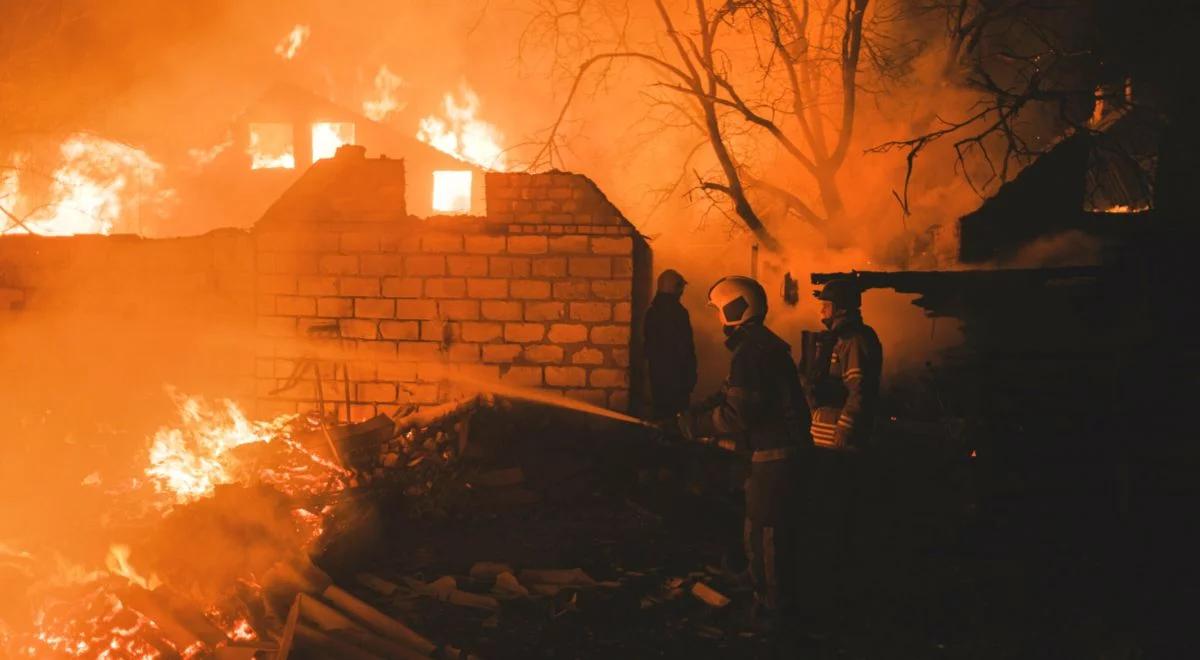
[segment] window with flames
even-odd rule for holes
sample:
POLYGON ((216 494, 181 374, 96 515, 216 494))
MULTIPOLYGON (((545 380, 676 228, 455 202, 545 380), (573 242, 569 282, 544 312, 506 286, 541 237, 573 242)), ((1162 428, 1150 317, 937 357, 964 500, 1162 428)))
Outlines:
POLYGON ((348 122, 317 122, 312 125, 312 158, 314 162, 318 160, 333 157, 340 146, 355 143, 355 124, 348 122))
POLYGON ((287 123, 250 123, 247 152, 251 160, 251 169, 294 169, 296 165, 292 126, 287 123))
POLYGON ((438 170, 433 172, 433 196, 432 207, 435 212, 450 214, 469 214, 471 210, 472 188, 472 170, 438 170))

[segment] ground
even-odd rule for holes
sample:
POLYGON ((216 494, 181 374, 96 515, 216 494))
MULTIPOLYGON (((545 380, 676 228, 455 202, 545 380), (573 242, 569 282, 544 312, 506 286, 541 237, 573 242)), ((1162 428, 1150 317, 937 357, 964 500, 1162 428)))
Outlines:
POLYGON ((448 507, 421 508, 420 516, 398 501, 382 504, 380 528, 356 541, 348 539, 329 550, 322 563, 359 594, 439 642, 452 644, 487 658, 569 657, 1054 658, 1137 658, 1129 586, 1121 576, 1126 545, 1111 537, 1114 529, 1076 506, 1047 507, 1036 517, 1022 503, 982 501, 970 491, 971 465, 932 460, 927 453, 886 461, 873 473, 856 542, 858 555, 841 564, 850 568, 844 589, 835 598, 836 559, 829 550, 835 523, 814 492, 814 514, 805 518, 806 616, 782 629, 764 633, 749 624, 749 592, 734 579, 741 566, 739 493, 732 487, 737 459, 700 449, 648 446, 645 434, 610 425, 595 425, 563 435, 547 422, 534 429, 488 424, 503 448, 486 451, 492 461, 523 468, 524 484, 492 489, 477 487, 448 507), (459 589, 487 592, 489 584, 468 577, 472 565, 480 561, 503 562, 515 568, 581 568, 594 579, 618 584, 503 602, 498 613, 455 606, 426 597, 385 597, 357 583, 353 575, 364 570, 399 584, 407 577, 428 582, 446 575, 457 576, 459 589), (712 608, 686 592, 693 581, 702 581, 733 599, 725 608, 712 608))

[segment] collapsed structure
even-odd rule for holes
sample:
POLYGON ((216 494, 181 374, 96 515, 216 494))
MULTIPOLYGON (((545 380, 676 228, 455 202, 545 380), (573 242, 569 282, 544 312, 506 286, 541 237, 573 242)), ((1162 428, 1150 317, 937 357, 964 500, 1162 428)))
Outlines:
POLYGON ((327 414, 351 420, 447 401, 462 391, 497 384, 540 389, 606 407, 626 410, 638 397, 638 323, 650 295, 651 256, 646 242, 588 178, 559 171, 541 174, 489 173, 486 178, 487 216, 414 217, 407 215, 404 160, 366 158, 362 147, 342 147, 335 158, 318 161, 275 202, 251 231, 218 230, 199 237, 150 240, 127 236, 7 236, 0 240, 0 311, 11 329, 32 318, 54 318, 60 325, 88 329, 90 349, 78 355, 79 372, 133 389, 189 379, 255 406, 258 416, 324 407, 327 414), (157 360, 112 367, 114 353, 151 354, 159 347, 171 356, 169 361, 157 360))

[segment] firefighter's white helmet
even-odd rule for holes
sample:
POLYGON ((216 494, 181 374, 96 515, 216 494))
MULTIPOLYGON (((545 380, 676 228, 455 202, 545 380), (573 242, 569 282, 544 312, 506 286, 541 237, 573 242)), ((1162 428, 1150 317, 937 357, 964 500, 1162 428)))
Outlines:
POLYGON ((738 327, 754 319, 762 320, 767 312, 767 297, 764 289, 755 279, 743 276, 728 276, 717 281, 710 289, 708 295, 709 305, 715 307, 723 325, 727 327, 738 327))

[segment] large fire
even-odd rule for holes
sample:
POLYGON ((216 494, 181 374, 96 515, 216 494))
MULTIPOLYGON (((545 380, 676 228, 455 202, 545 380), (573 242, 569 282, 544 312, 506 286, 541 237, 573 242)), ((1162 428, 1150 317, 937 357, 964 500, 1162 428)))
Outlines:
POLYGON ((275 47, 275 53, 282 58, 286 60, 290 60, 294 58, 300 48, 312 32, 308 25, 296 24, 289 32, 275 47))
POLYGON ((355 143, 355 127, 353 123, 345 122, 317 122, 312 125, 312 161, 333 157, 340 146, 355 143))
POLYGON ((487 169, 502 171, 507 169, 506 155, 501 145, 503 136, 493 124, 482 120, 476 116, 480 106, 479 96, 465 84, 460 91, 461 101, 449 92, 444 96, 442 116, 430 115, 420 120, 420 127, 417 134, 418 139, 445 153, 487 169))
POLYGON ((68 136, 58 149, 60 164, 49 176, 49 184, 42 194, 29 191, 31 170, 24 167, 25 158, 21 156, 0 182, 0 203, 9 214, 0 225, 6 227, 1 233, 34 233, 44 235, 109 234, 115 230, 138 231, 137 220, 143 208, 153 209, 170 200, 174 194, 169 190, 159 189, 164 167, 141 150, 129 145, 84 133, 68 136))
MULTIPOLYGON (((204 592, 222 594, 198 603, 194 586, 183 597, 154 573, 138 566, 133 549, 125 543, 113 542, 100 569, 89 570, 58 558, 42 563, 34 554, 0 544, 0 567, 12 565, 33 581, 26 594, 34 608, 29 630, 18 631, 0 621, 0 651, 26 657, 150 658, 206 656, 222 646, 259 639, 259 635, 249 618, 248 603, 262 598, 261 575, 240 573, 232 584, 216 584, 204 592), (191 623, 180 627, 172 618, 191 612, 191 623)), ((296 545, 287 552, 303 553, 319 535, 332 508, 307 505, 308 498, 330 494, 345 488, 348 472, 320 452, 309 449, 293 435, 304 423, 294 414, 253 422, 231 401, 210 402, 170 391, 181 417, 178 425, 160 428, 152 437, 143 470, 148 487, 131 486, 150 498, 152 515, 144 524, 152 526, 171 510, 183 510, 214 498, 219 486, 267 486, 295 503, 290 521, 285 518, 278 523, 295 530, 296 545)))

